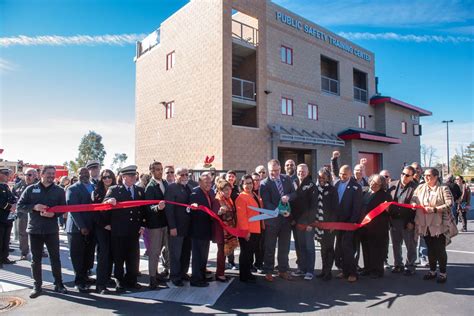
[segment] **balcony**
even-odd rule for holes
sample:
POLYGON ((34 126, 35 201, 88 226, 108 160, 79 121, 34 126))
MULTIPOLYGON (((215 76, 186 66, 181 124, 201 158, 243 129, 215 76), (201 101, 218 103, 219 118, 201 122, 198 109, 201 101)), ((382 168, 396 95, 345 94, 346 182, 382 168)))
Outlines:
POLYGON ((362 103, 367 103, 367 90, 362 89, 357 87, 354 87, 354 99, 357 101, 364 102, 362 103))
POLYGON ((135 60, 137 59, 144 54, 160 43, 160 28, 159 28, 153 32, 146 37, 141 41, 137 41, 136 46, 136 55, 135 60))
POLYGON ((250 81, 241 79, 240 78, 232 77, 232 100, 235 107, 243 109, 246 108, 251 108, 256 106, 256 97, 255 82, 250 81))
POLYGON ((339 95, 339 81, 328 77, 322 76, 321 77, 321 87, 322 91, 332 94, 339 95))
POLYGON ((255 28, 249 25, 243 23, 236 20, 232 20, 232 38, 243 43, 256 47, 258 44, 258 30, 255 28))

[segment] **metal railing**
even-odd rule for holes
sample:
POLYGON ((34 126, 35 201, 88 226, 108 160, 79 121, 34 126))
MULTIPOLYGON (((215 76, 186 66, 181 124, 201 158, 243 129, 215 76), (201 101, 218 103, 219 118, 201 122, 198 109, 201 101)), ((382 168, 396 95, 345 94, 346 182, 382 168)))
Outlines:
POLYGON ((354 87, 354 99, 361 102, 367 103, 367 90, 362 89, 357 87, 354 87))
POLYGON ((137 41, 136 54, 136 58, 138 58, 152 48, 160 43, 160 28, 159 28, 153 32, 146 37, 141 41, 137 41))
POLYGON ((326 92, 333 94, 339 95, 339 81, 328 77, 322 76, 321 77, 321 89, 326 92))
POLYGON ((235 20, 232 20, 232 37, 256 46, 258 45, 258 29, 255 28, 251 26, 235 20))
POLYGON ((250 81, 241 79, 240 78, 232 77, 232 96, 238 98, 245 100, 251 101, 255 101, 256 99, 255 86, 255 82, 250 81))

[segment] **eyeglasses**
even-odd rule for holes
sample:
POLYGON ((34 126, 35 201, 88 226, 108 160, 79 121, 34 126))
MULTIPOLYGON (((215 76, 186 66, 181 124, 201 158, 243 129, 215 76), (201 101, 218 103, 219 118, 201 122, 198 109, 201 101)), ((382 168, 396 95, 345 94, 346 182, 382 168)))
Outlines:
POLYGON ((174 174, 174 171, 169 171, 167 172, 165 173, 167 174, 174 174))
POLYGON ((110 176, 103 176, 102 178, 103 180, 112 179, 112 177, 110 176))
POLYGON ((32 174, 27 174, 24 176, 31 177, 34 175, 32 174))
POLYGON ((389 178, 391 176, 387 175, 384 175, 385 178, 389 178))
POLYGON ((414 175, 407 174, 402 172, 401 175, 402 176, 410 177, 414 175))
POLYGON ((253 182, 244 182, 243 185, 253 185, 253 182))

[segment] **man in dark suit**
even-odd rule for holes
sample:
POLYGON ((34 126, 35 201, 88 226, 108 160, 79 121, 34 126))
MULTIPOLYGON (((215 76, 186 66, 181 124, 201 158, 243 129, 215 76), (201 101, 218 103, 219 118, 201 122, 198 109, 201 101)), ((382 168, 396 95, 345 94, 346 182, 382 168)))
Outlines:
MULTIPOLYGON (((157 273, 160 256, 167 234, 167 224, 166 215, 164 210, 165 206, 164 202, 156 205, 151 205, 146 208, 145 220, 146 218, 145 226, 149 237, 150 243, 148 249, 148 265, 150 280, 149 286, 151 290, 157 289, 157 273)), ((163 167, 160 162, 154 161, 149 167, 152 177, 145 190, 145 200, 164 200, 164 196, 168 185, 166 181, 162 179, 163 171, 163 167)))
MULTIPOLYGON (((334 186, 338 193, 339 200, 337 222, 354 223, 358 223, 361 218, 362 196, 362 189, 361 187, 352 176, 351 166, 345 165, 339 169, 339 180, 336 181, 334 186)), ((357 263, 354 256, 355 254, 354 235, 354 231, 339 231, 337 235, 335 255, 336 257, 336 266, 342 268, 342 272, 337 276, 340 278, 347 278, 348 282, 353 282, 357 281, 357 263)))
MULTIPOLYGON (((263 269, 265 274, 265 279, 270 282, 274 280, 272 274, 274 267, 276 245, 278 240, 278 263, 279 277, 290 281, 291 277, 288 272, 289 268, 289 262, 288 255, 290 250, 291 228, 291 221, 290 217, 279 214, 277 217, 265 220, 265 247, 264 264, 263 269)), ((281 166, 279 160, 273 159, 268 162, 269 177, 265 179, 261 182, 260 191, 261 196, 265 209, 274 210, 279 206, 279 203, 286 204, 297 196, 291 179, 286 175, 281 174, 281 166)))
MULTIPOLYGON (((189 279, 187 272, 189 267, 191 252, 191 241, 189 233, 191 217, 186 207, 171 204, 167 203, 165 208, 166 218, 168 223, 169 235, 170 274, 170 279, 175 286, 183 286, 183 280, 189 279)), ((185 168, 176 168, 175 173, 175 182, 169 185, 165 193, 165 200, 186 204, 189 204, 191 189, 188 185, 188 170, 185 168)))
MULTIPOLYGON (((75 274, 75 286, 81 293, 88 292, 88 287, 87 282, 88 278, 87 274, 89 259, 94 257, 94 246, 93 225, 95 213, 91 212, 71 212, 68 216, 66 227, 70 248, 70 255, 75 274)), ((71 186, 66 191, 66 202, 68 205, 87 204, 92 204, 91 194, 94 188, 90 181, 89 171, 85 168, 78 169, 79 181, 71 186)))
MULTIPOLYGON (((391 223, 390 232, 393 246, 394 264, 393 273, 399 273, 404 272, 404 274, 410 276, 415 273, 415 263, 417 256, 416 248, 417 244, 415 237, 414 222, 416 213, 410 208, 405 208, 391 205, 389 209, 390 223, 391 223), (404 241, 407 249, 407 260, 404 268, 402 253, 402 244, 404 241)), ((411 166, 405 166, 401 174, 401 179, 390 183, 388 191, 391 194, 393 201, 405 204, 410 204, 414 192, 417 186, 414 181, 414 177, 416 170, 411 166)))
MULTIPOLYGON (((139 259, 139 237, 143 232, 145 207, 138 207, 119 209, 108 212, 108 222, 111 226, 111 238, 114 267, 114 275, 118 282, 116 290, 121 293, 127 288, 136 289, 140 289, 141 285, 137 283, 137 278, 139 259), (126 266, 126 274, 124 274, 124 263, 126 266)), ((110 187, 105 197, 104 202, 114 205, 118 202, 134 200, 145 200, 145 194, 144 189, 135 185, 137 177, 137 167, 133 165, 122 168, 120 172, 122 176, 123 184, 110 187)))
MULTIPOLYGON (((210 242, 212 235, 212 220, 209 215, 199 210, 193 210, 191 213, 191 232, 190 232, 192 243, 192 275, 190 284, 191 286, 204 287, 208 286, 209 284, 206 280, 205 274, 209 251, 210 242)), ((214 192, 211 190, 212 186, 212 180, 209 172, 203 172, 199 178, 199 186, 193 189, 190 198, 190 202, 194 205, 202 205, 211 209, 214 198, 214 192)))

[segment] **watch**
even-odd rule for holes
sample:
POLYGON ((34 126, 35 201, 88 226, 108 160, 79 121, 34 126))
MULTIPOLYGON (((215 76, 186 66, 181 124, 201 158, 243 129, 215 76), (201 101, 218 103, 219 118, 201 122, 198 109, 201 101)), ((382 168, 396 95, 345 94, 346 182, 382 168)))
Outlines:
POLYGON ((433 209, 434 213, 437 213, 437 208, 435 206, 433 209))

